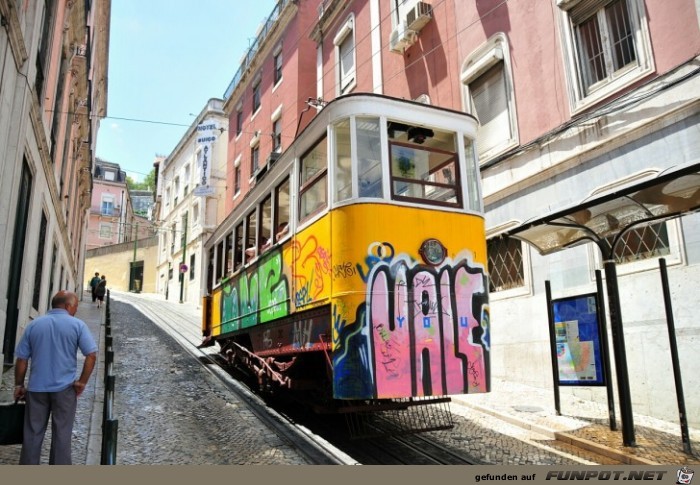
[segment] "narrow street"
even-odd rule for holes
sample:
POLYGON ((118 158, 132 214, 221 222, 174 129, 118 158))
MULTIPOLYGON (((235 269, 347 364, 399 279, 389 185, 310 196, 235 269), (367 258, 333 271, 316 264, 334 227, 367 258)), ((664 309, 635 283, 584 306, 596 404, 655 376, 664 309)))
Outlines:
POLYGON ((115 400, 115 412, 119 420, 117 464, 135 464, 249 465, 258 464, 305 464, 303 458, 286 444, 273 431, 263 428, 250 410, 218 382, 188 353, 162 330, 130 305, 119 302, 112 302, 112 313, 117 390, 115 400))

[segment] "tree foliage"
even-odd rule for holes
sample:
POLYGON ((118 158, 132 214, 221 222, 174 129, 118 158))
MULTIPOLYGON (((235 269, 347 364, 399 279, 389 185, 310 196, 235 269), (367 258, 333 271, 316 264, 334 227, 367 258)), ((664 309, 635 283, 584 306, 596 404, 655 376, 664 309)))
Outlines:
POLYGON ((127 189, 131 191, 136 190, 154 190, 155 186, 155 167, 143 178, 145 179, 141 182, 135 181, 132 177, 128 176, 126 178, 127 189))

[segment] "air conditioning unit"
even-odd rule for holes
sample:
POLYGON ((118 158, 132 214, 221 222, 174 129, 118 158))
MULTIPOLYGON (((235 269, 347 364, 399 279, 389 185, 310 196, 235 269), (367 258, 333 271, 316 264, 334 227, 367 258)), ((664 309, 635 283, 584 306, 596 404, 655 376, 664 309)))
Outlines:
POLYGON ((390 36, 390 50, 393 52, 402 53, 409 47, 415 43, 417 39, 417 32, 407 28, 406 23, 402 21, 392 32, 390 36))
POLYGON ((413 31, 418 32, 432 19, 432 5, 419 1, 406 15, 406 24, 408 28, 413 31))
POLYGON ((271 152, 268 157, 267 160, 267 164, 268 166, 271 165, 280 158, 281 154, 282 153, 276 152, 271 152))

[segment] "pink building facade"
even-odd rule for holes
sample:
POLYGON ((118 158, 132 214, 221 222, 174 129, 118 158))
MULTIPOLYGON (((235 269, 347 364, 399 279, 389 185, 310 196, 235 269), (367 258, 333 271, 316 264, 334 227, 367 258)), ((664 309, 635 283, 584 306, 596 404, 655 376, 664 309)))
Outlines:
POLYGON ((131 241, 135 239, 145 239, 153 236, 153 222, 134 214, 128 188, 126 184, 126 173, 120 169, 118 164, 98 160, 95 166, 88 225, 87 250, 131 241))
MULTIPOLYGON (((278 149, 282 152, 324 104, 338 96, 372 92, 468 112, 481 122, 477 142, 487 227, 493 346, 492 374, 494 382, 510 379, 540 387, 553 387, 544 281, 551 281, 555 298, 595 292, 595 273, 605 262, 592 243, 544 257, 520 240, 503 236, 522 222, 622 186, 647 179, 670 168, 700 161, 700 57, 698 6, 693 0, 551 0, 536 2, 506 2, 495 0, 418 1, 414 0, 282 1, 276 8, 225 95, 225 108, 230 120, 226 213, 240 201, 278 149)), ((700 301, 695 289, 700 282, 700 217, 693 215, 632 231, 615 254, 627 340, 631 393, 635 411, 673 420, 675 400, 657 398, 674 394, 667 342, 660 342, 666 327, 657 281, 660 256, 668 260, 670 278, 678 281, 672 292, 676 311, 681 361, 689 407, 700 408, 700 394, 694 384, 700 367, 692 357, 699 326, 691 316, 700 301)), ((604 388, 565 388, 566 395, 605 400, 604 388)), ((700 425, 697 412, 692 425, 700 425)))

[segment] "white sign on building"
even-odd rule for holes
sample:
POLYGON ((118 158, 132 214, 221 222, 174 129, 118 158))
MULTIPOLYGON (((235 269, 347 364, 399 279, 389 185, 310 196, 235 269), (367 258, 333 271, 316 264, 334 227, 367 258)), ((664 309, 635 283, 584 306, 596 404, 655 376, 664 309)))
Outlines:
POLYGON ((214 195, 215 190, 211 183, 211 175, 212 155, 213 151, 212 146, 220 132, 217 121, 209 120, 197 125, 197 131, 196 144, 198 149, 197 154, 197 165, 199 172, 198 186, 193 190, 194 196, 201 196, 214 195))

